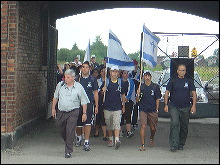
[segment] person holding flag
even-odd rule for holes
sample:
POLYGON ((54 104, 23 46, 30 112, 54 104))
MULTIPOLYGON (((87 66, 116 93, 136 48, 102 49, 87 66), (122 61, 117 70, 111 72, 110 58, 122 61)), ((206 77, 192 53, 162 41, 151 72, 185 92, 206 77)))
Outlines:
POLYGON ((113 65, 110 70, 110 77, 106 79, 105 83, 103 83, 101 87, 100 86, 101 91, 104 96, 104 115, 108 133, 109 136, 108 147, 113 147, 114 145, 114 141, 115 141, 115 149, 117 149, 120 147, 121 143, 119 139, 120 128, 120 124, 122 115, 125 111, 125 89, 123 83, 120 78, 118 78, 119 69, 117 65, 113 65), (113 141, 113 132, 114 130, 115 140, 113 141), (103 94, 106 93, 106 95, 103 94))
MULTIPOLYGON (((123 81, 117 77, 119 77, 119 69, 131 71, 134 70, 134 64, 132 59, 127 55, 122 47, 121 41, 118 38, 110 29, 109 31, 109 36, 107 53, 106 68, 111 68, 110 71, 110 75, 108 79, 107 76, 106 76, 102 89, 104 97, 103 96, 104 108, 104 114, 109 135, 109 139, 108 146, 111 146, 110 147, 114 145, 113 140, 112 130, 114 130, 115 136, 115 149, 119 149, 121 142, 119 141, 120 125, 121 117, 122 115, 125 111, 125 90, 123 81)), ((106 73, 107 75, 107 70, 106 73)))
MULTIPOLYGON (((149 146, 152 147, 154 143, 154 136, 156 131, 156 127, 158 120, 159 99, 161 98, 161 92, 158 84, 153 83, 151 80, 152 77, 149 71, 144 74, 144 81, 143 85, 141 82, 142 77, 141 76, 140 78, 140 82, 139 87, 137 91, 137 99, 139 102, 139 111, 141 128, 140 130, 141 144, 140 151, 145 151, 145 137, 146 125, 150 126, 151 133, 149 146)), ((140 75, 142 76, 142 62, 144 62, 151 67, 155 67, 157 63, 157 45, 160 40, 157 36, 148 29, 144 23, 143 27, 143 31, 141 35, 141 44, 140 57, 141 73, 140 75)))
POLYGON ((138 90, 137 93, 137 97, 139 101, 139 107, 140 123, 141 127, 140 130, 141 144, 140 151, 145 151, 145 137, 146 127, 147 125, 150 126, 150 133, 151 131, 149 146, 152 147, 154 143, 154 137, 158 120, 159 98, 160 100, 161 96, 161 92, 158 84, 153 83, 151 80, 152 77, 149 71, 144 74, 144 82, 138 90))

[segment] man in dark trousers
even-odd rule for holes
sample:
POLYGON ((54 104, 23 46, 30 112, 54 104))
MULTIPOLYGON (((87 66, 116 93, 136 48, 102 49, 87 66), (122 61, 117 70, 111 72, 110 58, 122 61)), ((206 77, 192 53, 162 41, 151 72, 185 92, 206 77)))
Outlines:
POLYGON ((173 153, 174 152, 178 149, 179 150, 183 150, 187 136, 188 132, 188 125, 189 123, 190 111, 193 115, 196 111, 196 89, 193 80, 186 77, 185 78, 186 70, 186 66, 182 64, 180 64, 179 66, 178 64, 177 74, 178 74, 176 78, 171 78, 167 85, 164 98, 164 111, 167 112, 169 111, 171 119, 170 130, 170 135, 169 137, 170 149, 173 153), (170 93, 170 99, 169 108, 168 105, 168 97, 170 93), (192 96, 192 103, 190 100, 191 94, 192 96))
POLYGON ((52 105, 52 116, 57 118, 57 123, 59 127, 61 135, 65 143, 65 158, 70 158, 73 151, 73 144, 75 132, 75 128, 77 123, 77 121, 79 114, 79 109, 82 104, 83 109, 83 113, 82 122, 83 122, 87 119, 86 113, 87 107, 87 103, 89 103, 89 100, 85 91, 81 84, 75 81, 75 71, 71 69, 67 69, 65 72, 65 83, 62 81, 58 83, 55 91, 53 100, 52 105), (58 109, 56 112, 55 107, 58 101, 58 109))

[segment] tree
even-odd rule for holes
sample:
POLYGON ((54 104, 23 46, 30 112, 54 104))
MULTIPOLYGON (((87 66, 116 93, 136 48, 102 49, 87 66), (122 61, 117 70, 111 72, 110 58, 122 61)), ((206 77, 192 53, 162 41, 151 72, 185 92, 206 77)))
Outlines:
POLYGON ((217 60, 216 65, 219 66, 219 48, 217 48, 216 50, 215 48, 213 55, 217 57, 217 60))
POLYGON ((136 59, 138 62, 139 64, 140 60, 140 51, 136 51, 138 52, 128 54, 128 56, 132 59, 136 59))
POLYGON ((70 55, 71 57, 71 53, 69 49, 65 48, 60 48, 62 49, 58 50, 57 55, 57 60, 60 61, 64 61, 68 62, 69 60, 70 55))
POLYGON ((101 63, 101 62, 103 59, 103 58, 107 56, 107 45, 106 47, 102 41, 101 37, 100 36, 96 36, 95 43, 94 41, 90 47, 90 54, 93 55, 93 54, 96 55, 96 62, 101 63))
POLYGON ((76 42, 75 42, 71 50, 79 50, 78 46, 77 46, 76 42))

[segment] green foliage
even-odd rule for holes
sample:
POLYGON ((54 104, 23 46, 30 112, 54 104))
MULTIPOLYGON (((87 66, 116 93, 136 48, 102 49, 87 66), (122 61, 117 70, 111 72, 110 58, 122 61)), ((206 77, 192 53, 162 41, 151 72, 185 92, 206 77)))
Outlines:
POLYGON ((71 50, 75 51, 78 50, 79 50, 79 49, 76 43, 75 42, 71 50))
POLYGON ((194 70, 197 71, 202 81, 207 81, 211 79, 213 77, 217 75, 219 75, 219 68, 218 66, 212 67, 206 67, 196 66, 194 70))
POLYGON ((79 50, 76 44, 74 44, 71 50, 70 50, 66 48, 61 48, 61 49, 57 51, 57 60, 60 61, 64 61, 69 62, 73 61, 76 56, 79 55, 80 55, 80 61, 82 61, 84 57, 85 51, 83 50, 79 50))
POLYGON ((213 55, 217 56, 218 58, 219 56, 219 48, 217 48, 216 50, 215 48, 213 55))
POLYGON ((140 51, 136 51, 138 52, 128 54, 128 56, 132 59, 136 59, 138 62, 139 64, 140 58, 140 51))
POLYGON ((94 41, 90 47, 90 55, 93 55, 93 53, 96 57, 96 62, 100 64, 101 64, 101 63, 105 56, 106 58, 107 54, 107 45, 106 47, 102 41, 100 36, 96 36, 95 43, 94 41))
MULTIPOLYGON (((76 56, 79 55, 80 55, 80 60, 82 63, 85 55, 86 50, 80 50, 75 42, 74 44, 71 50, 70 50, 66 48, 62 48, 59 50, 58 48, 57 59, 57 60, 61 62, 66 61, 64 62, 69 62, 73 61, 76 56)), ((90 53, 91 55, 95 54, 96 56, 96 62, 101 63, 103 59, 103 58, 107 56, 107 48, 102 41, 100 36, 96 36, 95 43, 94 41, 90 47, 90 53)))
POLYGON ((144 68, 143 70, 156 71, 163 71, 163 68, 161 64, 157 64, 155 67, 151 68, 151 67, 147 65, 146 66, 144 62, 143 67, 144 65, 143 69, 144 68))

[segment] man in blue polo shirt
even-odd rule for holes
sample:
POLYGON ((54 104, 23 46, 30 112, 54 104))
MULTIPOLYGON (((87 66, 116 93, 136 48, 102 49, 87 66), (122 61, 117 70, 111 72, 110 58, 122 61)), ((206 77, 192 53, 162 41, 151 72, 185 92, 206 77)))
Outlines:
POLYGON ((87 119, 83 124, 81 117, 82 119, 82 110, 80 110, 79 117, 77 123, 76 131, 77 135, 77 139, 76 146, 80 146, 81 145, 82 137, 82 128, 84 125, 85 135, 84 150, 86 151, 90 151, 89 142, 90 134, 91 130, 92 114, 93 116, 94 100, 95 102, 95 109, 94 113, 97 114, 98 112, 98 83, 96 78, 89 74, 90 68, 89 62, 87 61, 85 61, 82 65, 81 71, 81 75, 77 78, 77 80, 84 88, 89 99, 90 103, 87 104, 87 119))
POLYGON ((179 150, 183 150, 187 136, 188 132, 188 125, 189 123, 190 111, 193 115, 196 111, 196 89, 193 80, 186 77, 185 78, 186 70, 186 66, 182 64, 181 63, 178 67, 177 72, 178 76, 174 78, 170 79, 170 80, 167 85, 164 98, 164 111, 167 112, 169 111, 171 119, 170 132, 169 141, 170 145, 170 149, 173 153, 174 152, 178 149, 179 150), (170 93, 170 103, 168 108, 168 96, 170 93), (190 95, 192 95, 192 104, 190 100, 190 99, 190 95))
POLYGON ((137 94, 139 101, 139 110, 140 122, 141 126, 140 130, 141 144, 140 151, 145 151, 145 137, 146 127, 147 125, 150 126, 150 131, 151 133, 150 138, 149 147, 152 147, 154 143, 154 136, 156 132, 156 128, 158 121, 158 114, 159 104, 159 100, 161 97, 161 92, 158 84, 156 84, 151 81, 152 77, 149 71, 144 74, 144 83, 140 85, 142 86, 137 90, 137 94))

